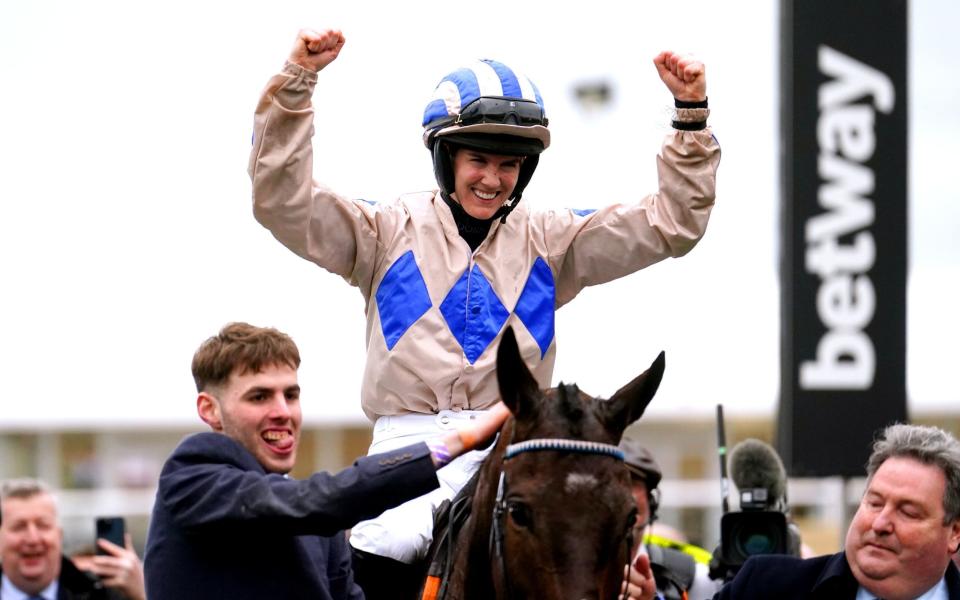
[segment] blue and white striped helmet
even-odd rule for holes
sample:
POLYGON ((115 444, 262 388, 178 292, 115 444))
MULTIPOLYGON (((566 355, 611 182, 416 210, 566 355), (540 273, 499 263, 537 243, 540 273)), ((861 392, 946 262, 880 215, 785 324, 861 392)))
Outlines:
POLYGON ((541 94, 531 80, 498 61, 483 59, 453 71, 441 80, 425 110, 422 123, 425 129, 423 137, 425 145, 430 149, 437 138, 452 135, 462 139, 462 134, 488 134, 483 137, 489 140, 499 135, 510 136, 504 139, 525 138, 535 150, 521 154, 537 154, 550 145, 550 137, 541 94))

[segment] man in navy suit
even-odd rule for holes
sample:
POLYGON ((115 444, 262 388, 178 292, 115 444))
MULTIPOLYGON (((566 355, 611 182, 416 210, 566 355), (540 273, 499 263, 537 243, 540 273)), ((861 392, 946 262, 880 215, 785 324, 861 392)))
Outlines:
POLYGON ((867 488, 847 533, 844 551, 837 554, 806 559, 774 555, 755 556, 748 559, 734 579, 723 588, 714 598, 745 600, 764 598, 790 599, 809 598, 863 600, 960 600, 960 573, 951 558, 960 549, 960 442, 943 430, 933 427, 898 424, 885 428, 882 438, 875 442, 867 467, 867 488))
POLYGON ((492 437, 509 413, 500 403, 465 429, 390 452, 362 458, 338 474, 317 473, 301 481, 285 476, 294 467, 302 417, 297 372, 300 362, 298 348, 288 336, 276 330, 233 322, 205 342, 194 355, 192 370, 198 391, 197 414, 213 431, 190 435, 176 448, 162 469, 145 554, 146 593, 151 600, 231 599, 363 599, 362 593, 352 580, 351 557, 343 530, 438 486, 435 471, 474 443, 492 437))

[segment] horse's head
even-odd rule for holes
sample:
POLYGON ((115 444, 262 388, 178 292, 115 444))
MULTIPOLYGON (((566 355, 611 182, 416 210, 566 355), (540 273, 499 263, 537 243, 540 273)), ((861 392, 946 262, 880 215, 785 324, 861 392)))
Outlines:
POLYGON ((498 448, 504 455, 493 525, 493 579, 500 597, 591 599, 616 598, 628 556, 630 535, 637 511, 630 490, 629 477, 616 446, 625 428, 641 416, 655 393, 664 371, 664 356, 662 352, 649 369, 619 390, 607 401, 588 396, 572 384, 542 391, 522 360, 512 330, 505 331, 496 360, 501 397, 514 416, 503 429, 498 448))

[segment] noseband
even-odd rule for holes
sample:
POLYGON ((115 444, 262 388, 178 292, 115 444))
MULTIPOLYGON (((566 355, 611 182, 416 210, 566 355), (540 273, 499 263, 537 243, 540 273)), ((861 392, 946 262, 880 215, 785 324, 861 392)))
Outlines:
MULTIPOLYGON (((624 462, 624 452, 616 446, 608 444, 581 440, 543 438, 530 440, 508 445, 503 458, 504 462, 522 453, 537 451, 555 451, 580 454, 589 454, 607 456, 624 462)), ((503 521, 507 512, 505 497, 507 485, 505 468, 501 467, 496 499, 494 503, 490 545, 491 554, 499 558, 503 587, 507 597, 511 597, 503 544, 503 521)), ((625 536, 627 547, 627 565, 630 565, 630 552, 633 546, 633 538, 632 527, 628 527, 625 536)))

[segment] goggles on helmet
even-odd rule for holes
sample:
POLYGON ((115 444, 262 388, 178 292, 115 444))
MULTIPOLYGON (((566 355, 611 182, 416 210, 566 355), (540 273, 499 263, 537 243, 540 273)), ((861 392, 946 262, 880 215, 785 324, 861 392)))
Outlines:
POLYGON ((440 123, 441 126, 450 125, 466 126, 486 123, 531 126, 539 125, 545 127, 549 124, 543 109, 537 102, 529 100, 501 97, 483 96, 474 100, 462 109, 460 113, 440 123))

